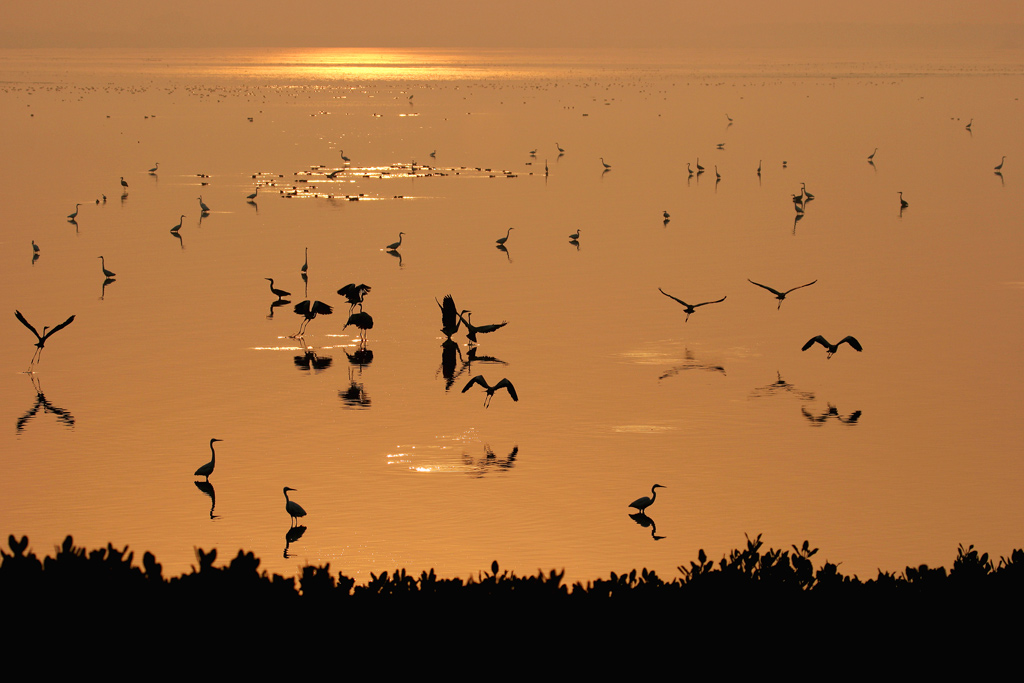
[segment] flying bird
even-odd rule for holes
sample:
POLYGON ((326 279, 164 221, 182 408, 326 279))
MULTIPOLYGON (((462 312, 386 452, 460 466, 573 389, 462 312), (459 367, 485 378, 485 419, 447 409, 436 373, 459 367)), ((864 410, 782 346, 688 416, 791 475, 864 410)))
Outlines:
POLYGON ((860 353, 863 349, 860 343, 855 337, 851 336, 844 337, 839 343, 832 344, 825 339, 822 335, 818 335, 807 341, 802 347, 802 351, 805 351, 816 343, 819 343, 827 349, 827 358, 831 358, 837 351, 838 347, 844 343, 847 343, 860 353))
POLYGON ((211 456, 211 461, 203 465, 195 471, 195 476, 205 476, 207 483, 209 480, 209 476, 213 473, 215 466, 215 456, 214 443, 223 440, 219 439, 213 438, 210 440, 211 456))
POLYGON ((696 308, 702 306, 710 304, 719 303, 725 300, 727 297, 714 301, 709 301, 691 305, 673 296, 666 293, 659 287, 659 291, 664 295, 676 301, 684 307, 686 314, 686 318, 684 322, 688 321, 689 316, 694 312, 696 308))
POLYGON ((748 277, 748 281, 755 285, 765 289, 775 294, 779 302, 777 310, 781 307, 781 303, 789 293, 795 290, 815 284, 817 280, 811 282, 785 291, 786 292, 781 292, 769 286, 752 281, 748 277))
POLYGON ((467 329, 467 336, 470 341, 476 343, 476 335, 488 333, 495 331, 507 325, 507 321, 497 324, 490 324, 478 326, 471 325, 471 311, 464 309, 459 315, 461 321, 467 329), (464 319, 461 314, 469 314, 464 319))
POLYGON ((665 486, 658 484, 653 485, 651 490, 652 494, 651 496, 644 496, 639 498, 628 505, 628 507, 636 508, 640 513, 644 513, 647 507, 651 506, 655 502, 656 496, 656 488, 666 488, 665 486))
POLYGON ((34 353, 29 368, 31 368, 39 359, 47 339, 54 334, 72 323, 75 319, 75 315, 70 316, 67 320, 52 328, 44 326, 42 336, 36 330, 17 309, 15 312, 16 318, 36 336, 38 342, 34 345, 38 348, 34 353))
POLYGON ((462 319, 458 312, 452 296, 447 294, 444 298, 443 303, 437 302, 442 312, 442 326, 441 333, 446 335, 447 339, 450 340, 451 336, 457 332, 462 319))
POLYGON ((484 408, 488 407, 491 400, 497 390, 504 388, 506 389, 514 401, 518 402, 518 397, 515 389, 511 382, 505 377, 494 386, 490 387, 482 375, 477 375, 470 380, 465 386, 462 391, 463 394, 470 389, 474 384, 479 384, 486 389, 486 394, 484 402, 484 408))
POLYGON ((338 290, 338 294, 345 297, 350 304, 350 313, 355 306, 359 305, 362 311, 362 305, 365 295, 371 291, 371 287, 364 284, 355 285, 354 283, 350 283, 338 290))

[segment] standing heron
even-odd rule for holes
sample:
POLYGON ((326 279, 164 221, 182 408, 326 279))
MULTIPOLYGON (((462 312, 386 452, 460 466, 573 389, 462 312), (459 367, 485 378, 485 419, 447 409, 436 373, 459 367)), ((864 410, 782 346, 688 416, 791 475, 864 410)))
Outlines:
POLYGON ((215 466, 215 456, 214 443, 223 440, 219 439, 213 438, 210 440, 211 456, 211 461, 203 465, 196 470, 194 476, 204 476, 207 482, 209 481, 209 476, 213 473, 215 466))
POLYGON ((499 246, 504 246, 509 236, 511 229, 515 229, 512 227, 510 227, 507 232, 505 237, 496 240, 496 244, 499 246))
POLYGON ((838 347, 844 343, 847 343, 857 351, 862 352, 863 348, 859 341, 853 336, 844 337, 839 343, 832 344, 825 339, 822 335, 818 335, 807 341, 802 347, 802 351, 805 351, 816 343, 819 343, 827 349, 827 359, 830 359, 837 351, 838 347))
POLYGON ((210 212, 210 208, 203 202, 202 196, 198 196, 198 200, 200 204, 201 210, 204 213, 208 213, 210 212))
POLYGON ((902 191, 898 192, 900 199, 901 209, 906 208, 909 206, 908 202, 902 198, 902 191))
POLYGON ((610 170, 612 166, 608 164, 604 161, 603 157, 599 157, 605 170, 610 170))
POLYGON ((451 336, 457 332, 462 319, 458 312, 451 295, 446 295, 443 300, 443 304, 435 300, 442 312, 442 326, 441 333, 446 335, 447 340, 450 340, 451 336))
POLYGON ((997 165, 994 169, 995 172, 1000 172, 1004 165, 1006 156, 1004 155, 999 165, 997 165))
POLYGON ((269 281, 270 285, 271 292, 278 297, 279 301, 285 297, 290 296, 290 292, 280 289, 274 287, 274 280, 271 278, 264 278, 269 281))
POLYGON ((760 160, 759 159, 759 164, 757 168, 757 175, 760 176, 761 176, 762 165, 762 161, 760 160))
POLYGON ((394 243, 387 245, 386 250, 391 251, 396 251, 401 246, 404 232, 400 232, 398 241, 394 243))
POLYGON ((40 252, 40 248, 32 239, 32 246, 34 254, 38 254, 40 252))
POLYGON ((79 203, 77 203, 74 212, 68 215, 67 217, 69 221, 74 222, 79 212, 79 207, 82 205, 79 203))
POLYGON ((98 256, 101 260, 101 267, 102 271, 107 278, 111 278, 115 277, 115 273, 105 268, 105 261, 103 256, 98 256))
POLYGON ((32 366, 40 359, 41 353, 48 338, 74 321, 76 315, 71 315, 68 319, 51 329, 46 326, 43 327, 43 333, 41 336, 36 330, 17 309, 15 313, 17 319, 34 334, 37 339, 37 343, 35 345, 37 348, 33 355, 29 368, 31 370, 32 366))
POLYGON ((176 233, 181 229, 182 225, 183 219, 186 215, 180 215, 179 222, 179 223, 172 227, 170 231, 173 233, 176 233))
POLYGON ((628 505, 628 507, 636 508, 641 513, 645 513, 646 508, 650 506, 655 502, 656 496, 656 488, 666 488, 668 487, 658 484, 652 485, 651 496, 644 496, 639 498, 628 505))
POLYGON ((293 491, 297 490, 287 486, 283 488, 284 495, 286 499, 286 512, 291 516, 292 526, 295 526, 298 518, 306 516, 306 511, 297 503, 289 500, 288 491, 293 491))
POLYGON ((776 295, 779 302, 777 310, 781 307, 781 303, 789 293, 795 290, 815 284, 817 280, 811 282, 785 291, 786 292, 781 292, 771 287, 753 281, 748 278, 748 281, 755 285, 765 289, 776 295))
POLYGON ((364 339, 366 331, 373 328, 373 320, 370 314, 361 311, 350 315, 343 329, 347 328, 350 324, 360 330, 360 337, 364 339))
POLYGON ((670 220, 670 215, 668 211, 664 209, 663 214, 663 219, 666 221, 670 220))
POLYGON ((476 343, 476 335, 493 332, 507 325, 507 321, 497 324, 490 324, 478 326, 471 325, 471 311, 465 310, 459 314, 461 321, 467 329, 467 334, 468 338, 471 342, 476 343), (469 314, 464 318, 461 314, 469 314))
POLYGON ((362 311, 362 305, 365 295, 371 291, 371 287, 364 284, 355 285, 354 282, 346 285, 337 291, 338 294, 345 297, 350 304, 350 313, 357 304, 362 311))
POLYGON ((156 162, 154 167, 148 170, 149 175, 150 174, 156 174, 158 170, 159 162, 156 162))
POLYGON ((582 230, 578 229, 576 233, 569 235, 571 241, 578 241, 579 238, 582 230))
POLYGON ((308 267, 308 247, 305 248, 304 262, 300 270, 301 272, 301 276, 305 279, 307 275, 308 267))
POLYGON ((305 300, 294 306, 294 313, 304 316, 304 320, 300 325, 299 330, 295 336, 297 337, 303 334, 310 321, 314 319, 317 315, 329 315, 333 313, 332 307, 318 300, 311 301, 305 300))
POLYGON ((257 198, 258 194, 259 187, 257 184, 256 189, 257 190, 253 193, 246 196, 248 197, 246 198, 249 203, 254 203, 257 198))
POLYGON ((696 161, 697 174, 698 173, 699 174, 704 173, 705 169, 699 162, 699 156, 696 161))
POLYGON ((867 157, 868 162, 873 162, 873 159, 878 150, 877 146, 872 153, 872 154, 867 157))
POLYGON ((805 183, 801 181, 802 192, 802 196, 807 200, 812 200, 816 197, 814 195, 806 191, 805 183))
POLYGON ((120 183, 124 191, 126 192, 129 186, 122 176, 120 179, 120 183))
POLYGON ((558 148, 559 154, 560 156, 564 154, 565 152, 565 150, 564 149, 560 147, 559 143, 555 142, 557 150, 558 148))
POLYGON ((659 291, 665 296, 674 300, 685 308, 686 318, 683 322, 687 322, 689 317, 695 310, 698 307, 710 304, 719 303, 725 300, 727 297, 714 301, 709 301, 691 305, 673 296, 666 293, 659 287, 659 291))
POLYGON ((694 174, 694 171, 693 171, 689 162, 687 162, 687 165, 688 177, 692 178, 694 174))
POLYGON ((972 130, 973 118, 971 118, 969 123, 965 126, 966 130, 970 131, 972 130))
POLYGON ((518 402, 518 397, 515 389, 511 382, 505 377, 492 387, 486 381, 482 375, 477 375, 470 380, 465 386, 462 391, 463 394, 470 389, 474 384, 479 384, 486 389, 486 394, 484 402, 484 408, 489 407, 489 404, 496 391, 502 388, 506 389, 514 401, 518 402))

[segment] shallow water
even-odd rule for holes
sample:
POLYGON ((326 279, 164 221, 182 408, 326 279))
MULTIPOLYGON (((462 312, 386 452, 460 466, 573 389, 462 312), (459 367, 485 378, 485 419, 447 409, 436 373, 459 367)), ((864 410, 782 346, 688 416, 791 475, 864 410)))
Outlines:
POLYGON ((12 148, 0 173, 4 216, 1 281, 11 301, 37 328, 77 317, 49 340, 34 374, 26 374, 33 336, 13 318, 1 326, 3 421, 4 530, 28 535, 40 553, 71 533, 79 544, 152 550, 170 573, 189 569, 196 547, 255 551, 267 570, 289 574, 312 562, 357 576, 402 567, 464 577, 497 561, 520 573, 564 567, 573 581, 646 566, 669 578, 702 547, 714 559, 759 532, 775 547, 811 540, 825 558, 863 576, 922 563, 949 565, 961 542, 1000 556, 1021 545, 1020 413, 1024 198, 1019 180, 1022 62, 1018 55, 876 63, 853 56, 827 63, 794 55, 734 55, 717 62, 676 54, 465 52, 165 51, 142 55, 112 51, 1 51, 0 121, 12 148), (447 293, 482 323, 510 323, 481 339, 474 357, 460 329, 452 379, 447 381, 438 301, 447 293), (364 308, 375 319, 362 354, 338 288, 348 282, 370 284, 364 308), (285 484, 308 513, 305 535, 286 546, 285 484), (520 401, 500 391, 485 410, 481 388, 459 392, 475 374, 514 382, 520 401), (312 320, 303 341, 291 306, 305 299, 325 301, 335 313, 312 320), (663 483, 649 517, 657 528, 637 526, 625 505, 663 483), (192 484, 216 436, 215 502, 192 484), (833 340, 855 334, 865 351, 801 349, 817 333, 833 340), (747 278, 783 289, 818 280, 779 303, 747 278), (797 223, 792 199, 803 181, 815 196, 797 223), (691 303, 727 299, 686 314, 657 288, 691 303), (275 309, 267 277, 293 296, 275 309), (117 276, 104 288, 98 255, 117 276), (405 232, 399 257, 382 249, 405 232), (687 178, 698 156, 707 173, 687 178), (512 225, 506 253, 494 246, 512 225), (308 285, 299 278, 308 247, 308 285), (64 219, 82 201, 76 225, 64 219), (185 213, 178 239, 168 232, 185 213))

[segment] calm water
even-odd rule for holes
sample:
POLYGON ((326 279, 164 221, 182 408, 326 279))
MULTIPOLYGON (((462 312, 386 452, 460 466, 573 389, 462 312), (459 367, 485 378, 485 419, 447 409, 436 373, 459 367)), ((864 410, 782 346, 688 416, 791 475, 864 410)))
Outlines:
POLYGON ((73 533, 78 543, 152 550, 170 573, 189 570, 196 547, 255 551, 267 570, 289 574, 312 562, 357 576, 402 567, 464 577, 497 561, 521 574, 557 568, 580 580, 646 566, 670 578, 703 547, 715 559, 759 532, 776 548, 811 540, 825 558, 862 577, 921 563, 950 565, 960 542, 1000 556, 1022 545, 1021 391, 1024 320, 1024 142, 1020 133, 1024 64, 1019 54, 915 57, 878 64, 853 55, 827 62, 790 54, 706 56, 662 53, 165 51, 152 53, 0 51, 0 115, 8 150, 1 172, 0 283, 9 296, 0 379, 4 533, 28 534, 40 554, 73 533), (480 324, 508 321, 507 327, 446 354, 436 300, 448 294, 480 324), (370 284, 364 307, 375 323, 362 348, 337 289, 350 282, 370 284), (10 314, 17 308, 38 328, 78 316, 49 341, 34 374, 26 374, 34 337, 10 314), (520 402, 500 391, 486 410, 482 389, 459 392, 475 374, 514 382, 520 402), (305 534, 286 547, 285 485, 308 512, 305 534), (322 299, 336 310, 312 321, 300 342, 294 303, 322 299), (650 514, 657 529, 637 525, 626 505, 663 483, 650 514), (800 348, 817 335, 859 338, 864 352, 800 348), (213 501, 192 482, 219 437, 213 501), (817 280, 779 303, 747 278, 783 290, 817 280), (792 199, 803 182, 815 196, 797 222, 792 199), (722 299, 687 316, 657 288, 692 303, 722 299), (292 303, 273 309, 270 276, 292 303), (382 249, 405 232, 399 256, 382 249), (98 255, 117 277, 105 286, 98 255), (512 225, 506 253, 494 246, 512 225), (707 173, 687 178, 699 158, 707 173), (308 284, 299 278, 308 247, 308 284), (76 225, 65 219, 82 202, 76 225))

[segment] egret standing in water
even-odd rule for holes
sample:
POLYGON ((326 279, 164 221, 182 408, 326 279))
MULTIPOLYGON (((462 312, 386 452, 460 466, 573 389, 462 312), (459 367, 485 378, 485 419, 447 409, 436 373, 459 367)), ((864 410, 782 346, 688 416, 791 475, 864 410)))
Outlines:
POLYGON ((604 161, 603 157, 599 157, 605 170, 610 170, 611 166, 604 161))
POLYGON ((180 215, 179 222, 178 224, 172 227, 170 231, 173 233, 176 233, 181 229, 182 225, 183 219, 186 215, 180 215))
POLYGON ((496 244, 499 246, 504 246, 509 236, 511 229, 515 229, 512 227, 510 227, 507 232, 505 237, 496 240, 496 244))
POLYGON ((297 522, 297 518, 306 516, 306 511, 297 503, 289 500, 288 491, 293 491, 297 489, 285 486, 283 489, 284 495, 286 499, 286 512, 290 515, 293 527, 297 522))
POLYGON ((115 277, 115 273, 106 269, 105 266, 104 256, 98 256, 101 260, 101 267, 102 271, 107 278, 111 278, 115 277))
POLYGON ((209 481, 209 476, 213 473, 215 466, 215 456, 214 443, 223 440, 219 439, 213 438, 210 440, 211 456, 211 461, 203 465, 195 471, 195 476, 204 476, 207 482, 209 481))
POLYGON ((628 507, 636 508, 641 513, 645 513, 646 508, 650 506, 655 502, 656 496, 656 488, 668 488, 659 484, 653 485, 651 490, 652 494, 650 497, 646 496, 641 497, 629 504, 628 507))
POLYGON ((285 297, 290 296, 290 292, 280 289, 274 287, 274 280, 271 278, 264 278, 269 281, 270 285, 271 292, 278 297, 279 301, 285 297))
POLYGON ((373 328, 373 320, 370 314, 360 311, 361 312, 351 314, 343 328, 343 332, 350 324, 360 330, 360 337, 364 339, 366 331, 373 328))
POLYGON ((873 162, 873 159, 879 148, 875 148, 871 155, 868 156, 867 159, 869 162, 873 162))
POLYGON ((999 165, 997 165, 994 169, 995 172, 1000 172, 1004 165, 1006 156, 1004 155, 999 165))
POLYGON ((304 263, 301 269, 301 275, 304 279, 307 275, 308 265, 308 246, 305 249, 304 263))
POLYGON ((39 359, 43 348, 48 338, 74 321, 75 315, 70 316, 68 319, 51 329, 46 326, 43 327, 43 333, 41 336, 35 329, 25 318, 17 309, 15 312, 16 318, 36 336, 38 342, 34 345, 38 348, 34 353, 30 362, 29 371, 32 367, 39 359))
POLYGON ((201 211, 204 213, 208 213, 210 212, 210 208, 203 202, 202 196, 199 196, 198 199, 200 203, 201 211))
POLYGON ((482 375, 477 375, 470 380, 465 386, 462 391, 463 394, 470 389, 474 384, 479 384, 486 389, 486 394, 484 404, 484 408, 489 407, 489 404, 496 391, 502 388, 506 389, 514 401, 518 402, 518 397, 515 389, 511 382, 506 378, 499 381, 495 386, 491 387, 482 375))
POLYGON ((387 245, 386 249, 389 251, 396 251, 401 246, 404 232, 400 232, 398 241, 394 243, 387 245))
POLYGON ((158 170, 159 162, 156 162, 154 167, 148 170, 149 175, 150 174, 156 174, 158 170))
POLYGON ((902 191, 898 192, 900 199, 901 209, 906 208, 909 206, 908 202, 902 198, 902 191))
POLYGON ((68 220, 74 222, 79 212, 79 208, 82 204, 78 203, 73 213, 72 213, 67 216, 68 220))
POLYGON ((128 187, 129 187, 128 183, 124 180, 123 175, 120 179, 120 183, 124 191, 127 192, 128 187))
POLYGON ((259 186, 256 186, 256 191, 253 193, 248 195, 246 200, 250 203, 254 203, 257 198, 258 194, 259 186))

